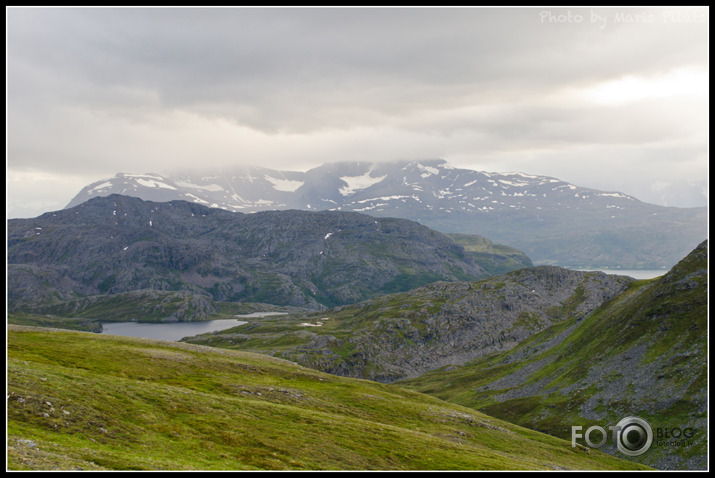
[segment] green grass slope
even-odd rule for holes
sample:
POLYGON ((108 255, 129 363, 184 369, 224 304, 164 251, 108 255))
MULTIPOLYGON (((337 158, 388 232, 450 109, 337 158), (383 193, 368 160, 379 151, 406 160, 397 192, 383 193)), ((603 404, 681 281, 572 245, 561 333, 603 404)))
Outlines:
POLYGON ((638 465, 604 454, 571 447, 569 442, 494 419, 470 409, 394 386, 328 375, 268 356, 184 344, 28 327, 8 326, 7 467, 12 470, 332 470, 623 469, 640 469, 638 465))
POLYGON ((486 271, 492 275, 497 275, 504 274, 511 271, 527 267, 533 267, 534 265, 529 257, 518 249, 500 244, 496 244, 484 237, 478 235, 462 234, 446 234, 454 241, 464 247, 465 251, 486 271))
MULTIPOLYGON (((463 366, 434 372, 400 384, 404 386, 482 411, 489 415, 567 439, 571 439, 571 427, 600 425, 606 429, 628 416, 638 416, 648 421, 654 431, 654 442, 647 452, 631 459, 662 469, 703 469, 707 467, 707 290, 707 242, 704 242, 662 278, 635 282, 626 290, 585 318, 573 318, 554 325, 524 341, 508 352, 493 354, 463 366), (683 436, 687 428, 691 437, 683 436)), ((600 450, 619 454, 610 442, 600 450)))

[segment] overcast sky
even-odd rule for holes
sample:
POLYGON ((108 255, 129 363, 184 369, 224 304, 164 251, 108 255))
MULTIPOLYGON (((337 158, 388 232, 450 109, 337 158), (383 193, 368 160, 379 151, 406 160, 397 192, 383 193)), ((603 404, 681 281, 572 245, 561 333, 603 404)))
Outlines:
POLYGON ((31 217, 64 207, 83 186, 120 172, 139 173, 254 165, 302 171, 326 162, 353 160, 368 161, 443 158, 454 166, 494 172, 513 171, 552 176, 586 187, 627 193, 646 201, 678 206, 707 205, 708 171, 708 52, 709 10, 705 8, 541 8, 7 8, 7 217, 31 217))

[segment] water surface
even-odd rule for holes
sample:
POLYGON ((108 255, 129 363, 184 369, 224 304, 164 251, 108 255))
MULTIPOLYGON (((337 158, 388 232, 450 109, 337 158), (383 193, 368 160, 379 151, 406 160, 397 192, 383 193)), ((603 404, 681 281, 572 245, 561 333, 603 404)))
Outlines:
MULTIPOLYGON (((178 341, 183 338, 223 330, 247 323, 246 321, 235 319, 216 320, 193 322, 149 323, 127 322, 119 322, 103 323, 103 334, 173 341, 178 341)), ((253 318, 277 315, 287 315, 283 312, 255 312, 255 313, 233 316, 240 318, 253 318)))
POLYGON ((211 332, 223 330, 247 323, 247 322, 235 319, 227 319, 225 320, 217 320, 194 322, 150 323, 126 322, 103 323, 103 334, 173 341, 178 341, 183 338, 211 332))

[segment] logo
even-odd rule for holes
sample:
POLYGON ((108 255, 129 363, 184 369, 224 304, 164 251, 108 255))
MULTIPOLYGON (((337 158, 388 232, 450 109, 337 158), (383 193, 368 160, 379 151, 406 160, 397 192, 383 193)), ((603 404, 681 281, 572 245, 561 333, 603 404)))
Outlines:
MULTIPOLYGON (((647 421, 638 417, 626 417, 619 421, 617 425, 607 427, 612 432, 611 437, 617 450, 625 455, 633 457, 641 455, 648 451, 652 446, 661 447, 686 447, 693 446, 696 442, 695 436, 697 432, 696 428, 688 427, 684 428, 676 427, 660 427, 653 429, 647 421)), ((583 426, 572 426, 572 447, 583 446, 576 442, 581 438, 590 448, 602 448, 608 440, 608 433, 602 426, 592 425, 582 433, 583 426)))
POLYGON ((622 453, 629 456, 638 456, 646 452, 651 447, 653 440, 653 432, 648 422, 643 419, 636 417, 626 417, 619 422, 614 428, 616 434, 615 439, 618 450, 622 453))
MULTIPOLYGON (((646 452, 651 446, 653 442, 653 432, 651 427, 647 421, 638 417, 627 417, 620 420, 616 426, 608 426, 612 433, 612 437, 618 450, 622 453, 629 456, 639 456, 646 452)), ((583 438, 588 445, 593 448, 600 448, 605 445, 608 439, 608 434, 604 428, 597 425, 588 428, 583 434, 579 432, 584 428, 581 426, 572 426, 572 446, 577 447, 576 439, 583 438), (600 439, 596 439, 593 435, 600 435, 600 439)))

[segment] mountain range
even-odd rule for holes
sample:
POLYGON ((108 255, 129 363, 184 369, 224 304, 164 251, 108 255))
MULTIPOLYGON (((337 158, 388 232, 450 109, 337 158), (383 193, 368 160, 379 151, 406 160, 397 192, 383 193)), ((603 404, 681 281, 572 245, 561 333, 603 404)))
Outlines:
POLYGON ((388 163, 350 162, 326 164, 303 172, 283 171, 254 167, 214 173, 165 175, 121 173, 86 186, 66 207, 74 207, 93 197, 120 194, 134 196, 153 201, 185 200, 212 207, 241 212, 293 209, 311 211, 331 210, 361 212, 377 217, 398 217, 413 220, 444 233, 476 234, 523 251, 535 264, 574 267, 641 269, 669 269, 707 236, 707 208, 673 208, 644 203, 631 196, 613 191, 601 191, 580 187, 555 178, 521 173, 492 173, 452 167, 444 159, 388 163))
MULTIPOLYGON (((360 213, 335 211, 312 212, 291 210, 243 214, 181 201, 158 203, 127 196, 112 195, 108 197, 96 197, 76 207, 45 214, 33 219, 15 219, 8 221, 8 309, 69 315, 104 305, 115 308, 149 299, 159 303, 172 302, 179 304, 168 320, 199 320, 216 311, 213 302, 257 302, 317 309, 355 302, 386 293, 401 291, 439 280, 451 281, 482 278, 488 275, 464 248, 445 235, 409 220, 390 218, 374 218, 360 213)), ((139 314, 142 320, 157 320, 156 312, 146 312, 139 314)))

